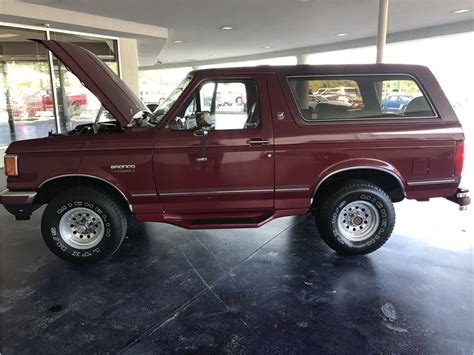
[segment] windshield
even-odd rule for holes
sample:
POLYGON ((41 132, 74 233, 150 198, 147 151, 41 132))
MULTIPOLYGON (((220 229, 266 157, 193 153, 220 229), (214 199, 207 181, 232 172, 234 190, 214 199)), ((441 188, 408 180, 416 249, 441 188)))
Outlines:
POLYGON ((188 86, 192 79, 192 75, 187 75, 185 79, 181 82, 163 102, 161 105, 156 108, 151 117, 150 122, 155 124, 161 121, 161 120, 171 108, 184 90, 188 86))

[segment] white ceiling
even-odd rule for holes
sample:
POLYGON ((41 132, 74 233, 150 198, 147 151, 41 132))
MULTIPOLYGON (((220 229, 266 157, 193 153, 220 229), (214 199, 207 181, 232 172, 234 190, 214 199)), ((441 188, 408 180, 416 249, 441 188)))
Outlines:
MULTIPOLYGON (((131 1, 115 0, 24 0, 24 2, 115 18, 146 24, 167 27, 169 31, 169 39, 158 57, 164 64, 212 60, 306 47, 370 37, 376 35, 379 0, 137 0, 131 1), (234 26, 235 30, 229 31, 219 30, 220 26, 234 26), (344 37, 336 37, 337 33, 349 33, 344 37), (183 44, 175 44, 172 40, 182 40, 183 44)), ((473 9, 473 0, 390 0, 388 32, 392 33, 464 21, 473 20, 473 11, 463 14, 452 14, 453 9, 473 9)), ((140 60, 142 64, 149 64, 151 60, 156 60, 158 53, 147 50, 146 41, 140 44, 140 60)))

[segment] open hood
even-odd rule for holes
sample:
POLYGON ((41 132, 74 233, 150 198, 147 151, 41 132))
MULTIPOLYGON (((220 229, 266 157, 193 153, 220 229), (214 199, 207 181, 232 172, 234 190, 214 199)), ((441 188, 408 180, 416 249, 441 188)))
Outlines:
POLYGON ((50 40, 34 40, 34 41, 41 43, 55 55, 72 73, 76 75, 86 88, 90 90, 100 101, 106 110, 107 110, 115 117, 122 127, 125 127, 132 119, 135 114, 141 111, 149 111, 143 103, 133 92, 107 65, 91 52, 74 44, 50 40))

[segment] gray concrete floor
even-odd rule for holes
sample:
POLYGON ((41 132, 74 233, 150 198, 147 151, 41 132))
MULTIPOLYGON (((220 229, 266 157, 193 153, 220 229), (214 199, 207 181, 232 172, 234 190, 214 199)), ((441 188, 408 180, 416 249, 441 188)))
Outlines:
POLYGON ((1 353, 36 353, 117 352, 131 354, 174 352, 229 353, 307 353, 311 351, 339 353, 402 353, 472 354, 474 350, 473 277, 473 212, 458 212, 455 204, 442 200, 434 200, 428 203, 408 201, 396 205, 397 225, 393 235, 384 247, 371 255, 359 257, 342 257, 333 252, 320 240, 311 216, 278 219, 258 229, 188 231, 171 225, 147 223, 134 229, 113 259, 90 266, 74 266, 57 258, 44 246, 39 229, 41 211, 37 211, 29 222, 16 222, 2 207, 0 212, 1 287, 0 322, 1 353))

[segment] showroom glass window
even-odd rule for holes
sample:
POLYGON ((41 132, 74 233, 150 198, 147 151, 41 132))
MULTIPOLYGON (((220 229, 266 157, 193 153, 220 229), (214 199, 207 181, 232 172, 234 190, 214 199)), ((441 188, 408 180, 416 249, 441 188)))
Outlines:
POLYGON ((414 78, 407 75, 379 75, 363 76, 358 76, 338 77, 292 78, 288 79, 295 101, 302 116, 305 121, 312 121, 378 119, 397 119, 430 118, 437 117, 428 99, 424 94, 414 78))
POLYGON ((47 136, 48 132, 55 129, 54 116, 52 110, 52 105, 46 105, 44 101, 51 86, 46 48, 28 39, 46 39, 46 32, 0 26, 0 148, 6 146, 13 141, 47 136))
MULTIPOLYGON (((83 86, 76 76, 71 72, 58 60, 54 56, 54 71, 58 104, 58 114, 61 131, 68 131, 79 125, 93 122, 99 112, 101 105, 100 101, 87 89, 83 86)), ((82 47, 90 51, 99 57, 103 61, 118 75, 118 68, 116 50, 116 41, 107 39, 62 33, 51 33, 51 39, 59 41, 72 43, 82 47)))
POLYGON ((0 149, 4 148, 13 141, 45 137, 50 132, 57 132, 57 126, 63 131, 70 130, 77 125, 91 122, 95 119, 100 107, 100 103, 79 81, 73 74, 69 72, 55 58, 53 71, 56 85, 56 94, 52 96, 51 70, 48 59, 48 52, 42 45, 34 42, 29 39, 47 39, 47 31, 51 39, 75 43, 91 51, 105 61, 114 72, 118 74, 117 45, 115 40, 83 35, 59 33, 52 30, 47 30, 4 26, 0 26, 0 149), (58 104, 57 118, 54 112, 54 96, 58 104))

